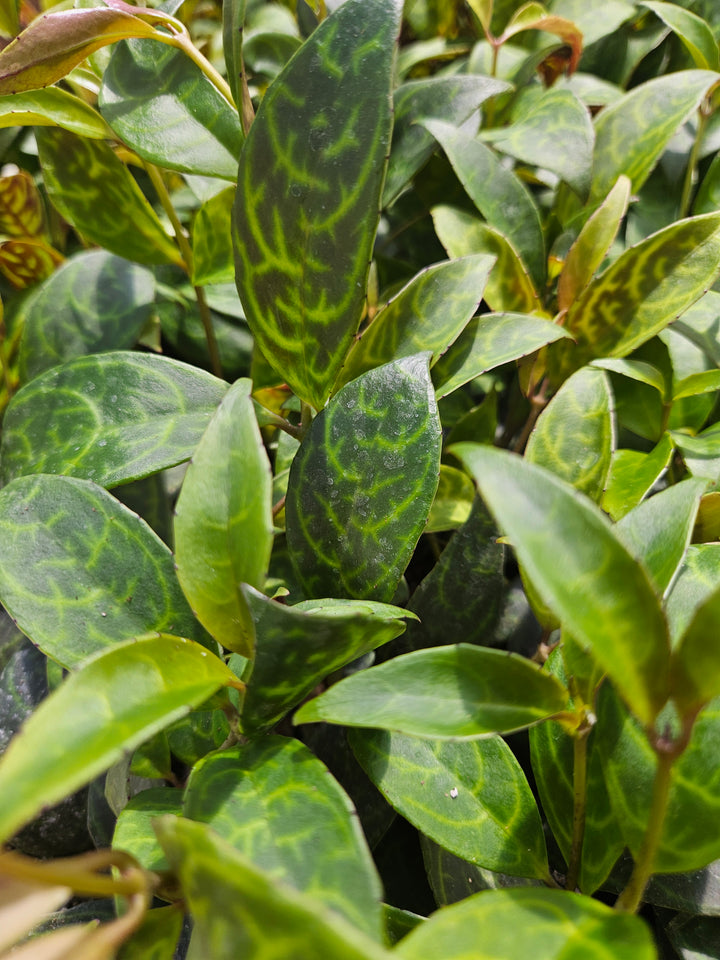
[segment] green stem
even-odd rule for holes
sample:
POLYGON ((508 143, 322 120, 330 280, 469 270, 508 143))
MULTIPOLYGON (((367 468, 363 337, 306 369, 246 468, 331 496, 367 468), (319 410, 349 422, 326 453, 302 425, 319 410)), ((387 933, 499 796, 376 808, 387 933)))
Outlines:
POLYGON ((231 89, 228 83, 193 43, 185 27, 178 22, 175 32, 165 34, 161 30, 156 31, 156 39, 183 52, 195 63, 232 107, 235 108, 235 104, 231 89))
POLYGON ((300 435, 299 439, 302 440, 310 427, 312 422, 312 407, 303 400, 301 403, 301 416, 300 435))
POLYGON ((709 115, 707 109, 703 103, 698 112, 698 123, 695 138, 688 162, 681 197, 679 217, 684 219, 689 213, 693 189, 695 182, 697 166, 707 123, 709 115))
POLYGON ((12 375, 9 366, 7 354, 6 350, 7 346, 7 331, 4 319, 4 307, 0 299, 0 365, 2 377, 6 392, 7 402, 11 399, 14 391, 14 387, 12 375))
MULTIPOLYGON (((193 260, 192 249, 172 203, 172 201, 160 171, 153 164, 145 163, 144 165, 162 206, 172 225, 175 234, 175 238, 183 258, 188 276, 192 276, 193 260)), ((204 329, 213 374, 222 379, 223 375, 221 359, 210 312, 203 288, 199 286, 193 286, 194 291, 202 324, 204 329)))
POLYGON ((573 789, 574 794, 573 817, 573 831, 569 866, 566 884, 567 889, 573 891, 577 888, 579 877, 585 828, 587 801, 587 766, 588 756, 587 745, 591 726, 587 725, 580 728, 574 738, 573 789))

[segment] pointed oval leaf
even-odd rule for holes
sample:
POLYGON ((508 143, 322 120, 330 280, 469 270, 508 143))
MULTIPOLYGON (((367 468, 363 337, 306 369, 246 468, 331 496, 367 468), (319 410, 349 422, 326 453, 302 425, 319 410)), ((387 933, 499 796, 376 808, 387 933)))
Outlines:
POLYGON ((475 496, 475 487, 464 472, 448 465, 441 463, 438 488, 432 505, 425 532, 430 533, 457 529, 468 519, 475 496))
POLYGON ((426 268, 415 277, 376 315, 368 328, 355 339, 337 383, 344 385, 366 371, 396 359, 427 351, 432 353, 431 366, 458 337, 480 305, 487 280, 495 261, 493 257, 480 254, 442 262, 426 268))
POLYGON ((699 16, 673 3, 641 0, 641 5, 653 11, 680 39, 690 53, 697 68, 717 71, 720 67, 718 51, 718 43, 706 21, 699 16))
POLYGON ((270 727, 306 697, 330 674, 403 633, 405 619, 414 619, 414 614, 401 608, 371 601, 329 600, 306 601, 290 606, 272 600, 244 585, 243 593, 253 619, 256 641, 252 669, 243 676, 248 687, 242 710, 241 725, 245 735, 254 735, 270 727))
POLYGON ((79 137, 67 130, 53 127, 40 127, 35 130, 44 183, 51 201, 62 215, 85 239, 127 259, 145 264, 183 263, 181 255, 125 165, 121 162, 106 142, 79 137))
POLYGON ((680 709, 689 712, 720 696, 720 590, 716 590, 709 597, 699 604, 674 653, 672 674, 673 696, 680 709))
POLYGON ((416 355, 393 362, 366 373, 339 391, 315 419, 291 465, 286 504, 287 541, 301 584, 309 597, 333 596, 390 601, 428 518, 430 507, 438 484, 441 432, 436 403, 429 376, 427 355, 416 355))
POLYGON ((253 657, 254 639, 250 613, 241 590, 243 582, 258 588, 264 584, 273 541, 272 498, 272 473, 255 415, 250 380, 238 380, 223 399, 194 453, 177 503, 174 530, 177 573, 180 584, 196 616, 221 645, 249 658, 253 657))
POLYGON ((208 824, 216 833, 276 879, 316 898, 373 938, 381 940, 380 882, 351 800, 321 762, 298 741, 272 735, 252 744, 214 753, 195 766, 185 790, 183 816, 208 824))
POLYGON ((323 406, 361 319, 392 126, 390 97, 394 54, 402 6, 399 0, 348 0, 318 27, 268 89, 249 132, 240 160, 234 230, 238 290, 252 331, 266 358, 300 398, 319 408, 323 406))
POLYGON ((656 951, 650 930, 640 918, 614 911, 603 903, 566 891, 531 888, 485 891, 441 910, 401 941, 393 952, 404 960, 469 960, 483 955, 497 960, 525 960, 529 955, 539 960, 584 960, 593 955, 620 960, 656 960, 656 951))
POLYGON ((250 958, 273 956, 295 960, 390 960, 391 954, 356 927, 309 895, 273 879, 271 874, 257 867, 246 857, 217 835, 206 825, 179 818, 163 817, 155 824, 159 839, 180 882, 194 921, 193 944, 197 955, 218 960, 236 960, 240 956, 250 958))
POLYGON ((4 482, 29 473, 62 473, 92 479, 106 487, 141 478, 189 459, 229 385, 196 368, 162 357, 133 353, 115 352, 80 358, 46 372, 21 389, 12 400, 5 414, 0 460, 4 482))
POLYGON ((526 460, 545 467, 597 502, 605 489, 615 442, 613 398, 608 377, 601 371, 586 367, 577 372, 565 382, 539 417, 528 441, 525 453, 526 460))
POLYGON ((174 632, 202 641, 207 638, 192 614, 176 580, 171 552, 145 523, 104 490, 90 482, 68 477, 46 475, 16 479, 0 491, 0 528, 4 545, 3 563, 0 567, 0 600, 19 626, 45 653, 66 667, 73 667, 86 658, 129 637, 156 631, 174 632))
POLYGON ((511 540, 522 566, 541 598, 560 619, 564 627, 586 648, 609 674, 642 722, 651 723, 667 699, 669 648, 666 623, 648 576, 627 550, 603 514, 589 500, 550 473, 507 452, 471 444, 459 444, 451 448, 471 472, 489 508, 511 540))
POLYGON ((295 724, 323 721, 351 726, 372 727, 433 739, 474 739, 498 732, 507 732, 533 724, 564 709, 567 693, 560 683, 526 659, 514 654, 460 643, 450 646, 416 651, 352 675, 301 707, 294 717, 295 724))
POLYGON ((130 798, 118 815, 112 842, 113 849, 125 851, 135 858, 145 870, 158 872, 169 870, 168 863, 153 831, 152 822, 158 817, 173 813, 180 815, 182 811, 183 794, 179 789, 167 787, 155 787, 143 791, 130 798))
POLYGON ((631 509, 643 500, 666 469, 673 455, 674 447, 670 436, 667 433, 648 455, 639 451, 622 449, 615 451, 612 461, 606 488, 601 504, 604 511, 608 513, 613 520, 617 521, 631 509))
POLYGON ((32 125, 37 126, 59 126, 80 136, 103 140, 108 134, 107 126, 100 115, 81 99, 59 88, 51 87, 46 89, 4 96, 0 96, 0 127, 32 125))
POLYGON ((80 252, 69 259, 33 292, 21 309, 24 322, 19 357, 20 372, 23 380, 29 380, 51 367, 77 357, 113 349, 128 349, 134 345, 150 317, 155 295, 154 277, 149 270, 105 251, 80 252))
POLYGON ((160 47, 155 41, 132 41, 117 46, 104 73, 98 103, 102 116, 123 142, 145 160, 171 170, 235 180, 239 155, 243 140, 238 114, 200 69, 184 52, 168 47, 160 47))
POLYGON ((571 21, 548 12, 540 2, 529 2, 516 9, 506 27, 500 39, 504 42, 518 33, 527 30, 537 30, 557 35, 563 43, 569 46, 571 52, 568 64, 568 74, 575 73, 582 52, 583 42, 583 35, 576 25, 571 21))
POLYGON ((547 855, 539 812, 522 768, 500 736, 472 742, 451 742, 427 740, 374 730, 352 732, 350 742, 356 756, 370 778, 395 809, 423 833, 446 849, 472 863, 516 876, 548 879, 547 855))
POLYGON ((123 755, 178 718, 185 715, 223 686, 238 686, 237 678, 218 657, 194 642, 174 636, 160 635, 149 638, 130 640, 88 661, 81 670, 69 676, 36 710, 0 760, 0 838, 5 841, 47 805, 52 805, 94 778, 123 755))

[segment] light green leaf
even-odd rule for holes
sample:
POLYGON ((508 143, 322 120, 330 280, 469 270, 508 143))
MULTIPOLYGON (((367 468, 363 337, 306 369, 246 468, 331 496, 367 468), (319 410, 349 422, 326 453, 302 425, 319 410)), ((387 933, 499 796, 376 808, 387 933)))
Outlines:
POLYGON ((27 380, 60 363, 88 354, 114 349, 128 349, 134 345, 150 317, 155 294, 154 277, 149 270, 102 250, 79 253, 70 258, 33 291, 21 310, 24 322, 19 359, 22 380, 27 380))
POLYGON ((424 533, 454 530, 467 520, 475 497, 475 491, 474 486, 465 473, 455 468, 441 463, 438 487, 424 533))
POLYGON ((692 436, 678 431, 670 431, 670 437, 681 453, 689 472, 694 476, 706 478, 715 482, 720 478, 720 428, 719 424, 714 424, 696 436, 692 436))
POLYGON ((517 251, 527 267, 536 289, 543 287, 546 271, 544 243, 538 210, 530 194, 514 173, 506 169, 493 151, 464 128, 439 120, 425 120, 422 125, 438 140, 466 191, 489 225, 504 235, 517 251))
POLYGON ((168 787, 156 787, 145 790, 129 799, 119 814, 114 831, 112 845, 114 849, 122 850, 133 856, 144 869, 157 872, 169 870, 169 866, 152 828, 152 821, 165 814, 181 814, 183 797, 182 790, 168 787))
POLYGON ((592 366, 615 373, 628 378, 651 386, 658 391, 663 398, 667 397, 668 389, 663 373, 656 367, 646 361, 633 359, 609 357, 607 358, 600 358, 592 361, 592 366))
POLYGON ((640 918, 617 912, 597 901, 571 892, 534 888, 520 888, 482 892, 441 910, 401 941, 394 953, 405 960, 475 960, 480 956, 500 960, 526 960, 531 956, 537 960, 588 960, 589 955, 607 960, 656 960, 657 955, 650 930, 640 918))
POLYGON ((243 96, 241 77, 243 65, 242 48, 246 14, 246 0, 234 0, 234 2, 224 3, 222 8, 223 18, 223 50, 227 71, 227 78, 236 104, 241 105, 243 96))
POLYGON ((231 213, 235 194, 235 187, 228 187, 211 198, 200 207, 193 222, 192 235, 193 260, 192 269, 192 284, 201 286, 207 284, 232 282, 234 278, 234 264, 231 227, 232 221, 231 213))
POLYGON ((172 867, 178 876, 194 920, 193 945, 195 956, 223 960, 236 960, 240 956, 249 960, 258 960, 270 956, 281 957, 285 960, 390 960, 391 955, 362 932, 315 899, 273 879, 205 825, 178 818, 163 817, 157 822, 156 830, 172 867))
POLYGON ((651 723, 666 700, 669 647, 666 624, 650 579, 622 543, 603 514, 590 501, 550 473, 507 452, 472 444, 459 444, 451 448, 471 472, 489 508, 510 539, 523 568, 543 602, 560 618, 563 626, 585 647, 609 674, 642 722, 651 723))
POLYGON ((194 453, 177 503, 175 519, 175 558, 180 584, 196 616, 221 645, 248 658, 253 657, 254 639, 250 612, 241 590, 243 582, 259 588, 265 582, 273 541, 272 494, 272 472, 256 419, 249 380, 238 380, 223 399, 194 453))
POLYGON ((379 731, 352 731, 350 742, 356 756, 370 778, 395 809, 422 832, 447 850, 483 867, 519 876, 547 879, 549 874, 545 844, 538 808, 521 767, 509 748, 499 735, 475 742, 450 742, 427 740, 379 731))
POLYGON ((673 454, 674 446, 669 434, 665 434, 655 448, 647 454, 639 451, 622 449, 615 451, 611 464, 610 473, 601 503, 602 507, 613 520, 618 520, 641 501, 650 491, 667 467, 673 454))
POLYGON ((81 99, 57 87, 50 87, 43 90, 31 91, 0 97, 0 128, 29 125, 36 126, 58 126, 82 137, 105 139, 108 134, 108 128, 100 115, 81 99))
POLYGON ((273 877, 318 900, 377 941, 381 941, 381 885, 352 803, 328 770, 304 745, 295 740, 271 735, 251 744, 211 754, 194 768, 185 791, 183 810, 185 817, 206 823, 221 837, 273 877))
POLYGON ((247 735, 254 735, 270 727, 306 697, 330 674, 403 633, 404 619, 415 620, 414 614, 401 608, 371 601, 327 600, 306 601, 290 606, 271 600, 246 585, 243 594, 253 619, 256 641, 254 661, 243 677, 248 686, 241 717, 242 730, 247 735))
POLYGON ((301 583, 308 597, 341 596, 390 602, 427 520, 438 482, 441 434, 436 404, 429 376, 427 355, 415 355, 367 372, 339 391, 315 419, 291 465, 286 504, 287 537, 292 559, 301 583))
POLYGON ((169 960, 174 956, 183 925, 183 913, 176 904, 163 907, 154 907, 146 913, 141 925, 131 938, 123 944, 117 956, 117 960, 169 960))
POLYGON ((716 543, 690 545, 688 549, 666 602, 666 614, 669 624, 672 648, 677 648, 680 640, 690 625, 697 610, 709 600, 720 582, 720 544, 716 543))
POLYGON ((674 652, 672 672, 673 696, 680 709, 689 712, 720 695, 720 591, 716 589, 711 595, 699 603, 689 625, 682 635, 674 652))
POLYGON ((526 461, 545 467, 597 502, 602 496, 608 477, 614 445, 613 399, 608 377, 601 371, 586 367, 578 371, 565 382, 539 417, 528 441, 525 453, 526 461))
POLYGON ((149 638, 130 640, 88 661, 81 670, 69 676, 36 710, 0 760, 0 837, 5 841, 46 806, 52 805, 95 777, 130 750, 207 699, 221 687, 238 685, 237 679, 218 657, 189 640, 163 634, 149 638))
POLYGON ((144 264, 183 263, 181 255, 125 165, 117 157, 107 142, 80 137, 61 128, 39 127, 35 132, 45 188, 53 204, 66 220, 89 242, 96 244, 121 257, 144 264))
POLYGON ((675 387, 673 391, 673 401, 688 397, 692 397, 708 393, 714 393, 720 389, 720 369, 712 369, 691 374, 683 378, 675 387))
POLYGON ((460 643, 455 645, 421 650, 392 659, 380 665, 352 675, 305 704, 294 716, 294 723, 325 722, 390 730, 414 736, 437 739, 470 740, 498 732, 507 732, 527 726, 562 711, 568 694, 555 679, 541 672, 533 662, 514 654, 460 643))
POLYGON ((402 7, 400 0, 348 0, 318 27, 267 90, 240 155, 234 229, 238 288, 251 330, 268 361, 300 398, 321 409, 326 401, 361 319, 392 126, 390 95, 395 47, 402 7))
POLYGON ((653 11, 680 39, 690 53, 697 68, 717 71, 720 67, 718 52, 718 44, 708 24, 699 16, 673 3, 641 0, 641 5, 653 11))
POLYGON ((617 102, 601 111, 595 123, 596 136, 591 201, 598 202, 606 196, 620 174, 629 176, 634 194, 640 189, 678 128, 700 104, 711 89, 720 79, 717 73, 704 70, 686 70, 652 79, 635 87, 617 102))
POLYGON ((482 299, 485 286, 496 258, 481 254, 442 262, 424 269, 399 292, 373 319, 372 323, 354 342, 336 385, 342 386, 370 369, 400 358, 427 351, 432 353, 431 366, 457 338, 475 313, 482 299))
POLYGON ((497 311, 517 311, 529 314, 540 307, 539 299, 527 271, 516 250, 505 236, 471 213, 461 209, 447 206, 435 206, 432 211, 433 223, 439 239, 451 259, 483 253, 497 257, 497 261, 490 275, 484 291, 484 299, 491 309, 497 311))
POLYGON ((227 389, 227 384, 199 369, 163 357, 119 352, 80 358, 44 373, 16 393, 5 414, 0 460, 4 482, 30 473, 63 473, 95 480, 101 485, 111 486, 141 478, 189 459, 227 389))
POLYGON ((176 580, 172 554, 146 524, 103 489, 88 481, 67 477, 44 475, 19 478, 0 490, 0 533, 4 546, 0 577, 0 600, 26 634, 48 655, 66 667, 73 667, 91 655, 128 638, 153 631, 174 632, 203 642, 207 638, 188 606, 176 580))
POLYGON ((468 0, 468 4, 479 20, 484 30, 489 32, 491 23, 493 7, 493 0, 468 0))
POLYGON ((200 69, 184 52, 150 41, 137 40, 117 46, 103 76, 98 102, 103 117, 121 140, 145 160, 171 170, 235 180, 239 155, 243 140, 238 114, 200 69))
POLYGON ((533 353, 545 345, 569 336, 564 327, 536 316, 511 313, 491 313, 472 320, 445 355, 438 361, 433 369, 433 378, 438 398, 446 396, 464 384, 490 370, 533 353))
MULTIPOLYGON (((588 3, 588 0, 553 0, 552 7, 553 13, 574 22, 581 32, 585 49, 599 40, 612 34, 626 21, 636 16, 635 6, 625 0, 605 0, 601 3, 597 0, 588 3)), ((577 73, 571 79, 571 83, 578 77, 577 73)))

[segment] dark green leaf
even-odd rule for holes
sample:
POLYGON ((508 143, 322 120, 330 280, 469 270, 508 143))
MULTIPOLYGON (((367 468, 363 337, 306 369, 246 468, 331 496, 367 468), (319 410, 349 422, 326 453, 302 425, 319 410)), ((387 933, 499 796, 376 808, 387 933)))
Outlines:
POLYGON ((18 731, 24 721, 48 693, 48 683, 46 658, 15 626, 8 615, 3 611, 1 620, 0 651, 0 755, 4 752, 12 738, 18 731))
POLYGON ((117 960, 173 960, 176 955, 176 946, 181 935, 183 923, 183 913, 177 904, 171 906, 155 907, 147 912, 140 927, 129 940, 124 943, 117 956, 117 960))
POLYGON ((698 605, 690 623, 680 639, 674 653, 672 675, 674 698, 681 710, 689 711, 708 702, 720 694, 720 592, 716 589, 710 596, 698 605))
POLYGON ((185 714, 223 686, 237 684, 237 680, 220 659, 192 641, 159 634, 150 638, 130 640, 87 662, 82 670, 70 675, 59 688, 40 705, 0 760, 0 835, 4 841, 44 807, 67 796, 173 720, 185 714))
POLYGON ((669 925, 667 931, 670 941, 682 960, 717 960, 720 956, 720 920, 716 917, 687 917, 679 914, 669 925))
POLYGON ((674 3, 642 0, 642 6, 649 8, 666 24, 676 33, 691 55, 696 67, 716 71, 720 68, 720 63, 718 55, 718 44, 709 26, 702 18, 674 3))
POLYGON ((3 482, 30 473, 63 473, 92 479, 102 485, 111 486, 146 476, 189 459, 227 389, 227 384, 198 369, 161 357, 132 353, 117 352, 74 360, 37 377, 14 397, 5 414, 1 453, 3 482))
POLYGON ((614 681, 637 715, 646 723, 651 723, 666 700, 669 653, 667 629, 659 603, 647 574, 626 549, 602 513, 589 500, 545 470, 505 452, 472 444, 458 444, 451 450, 462 459, 474 477, 482 495, 500 525, 510 537, 523 569, 542 599, 560 619, 564 627, 586 647, 614 681), (606 629, 608 622, 613 624, 612 632, 606 629))
POLYGON ((420 837, 425 868, 432 891, 438 906, 443 906, 460 901, 473 894, 488 889, 499 889, 518 886, 542 886, 542 880, 514 877, 482 868, 450 853, 424 836, 420 837))
POLYGON ((200 69, 184 52, 149 41, 138 40, 118 45, 104 73, 98 103, 103 117, 122 141, 145 160, 168 169, 234 180, 243 139, 238 114, 200 69))
POLYGON ((119 814, 114 832, 112 845, 114 849, 122 850, 133 856, 144 869, 157 872, 168 870, 168 863, 152 828, 152 820, 165 814, 182 814, 183 796, 182 791, 174 788, 156 787, 141 792, 130 799, 119 814))
POLYGON ((381 939, 380 883, 351 801, 323 764, 298 740, 269 736, 253 744, 212 754, 194 768, 186 789, 183 812, 190 819, 207 823, 216 833, 276 879, 310 895, 377 940, 381 939))
POLYGON ((549 873, 545 844, 539 812, 523 771, 509 748, 499 736, 472 742, 448 742, 427 740, 374 730, 352 732, 350 739, 355 754, 371 779, 396 810, 422 832, 447 850, 480 866, 518 876, 548 879, 549 873))
POLYGON ((253 335, 273 367, 301 398, 319 409, 324 405, 360 321, 364 303, 367 274, 376 229, 392 123, 390 96, 394 52, 402 5, 398 0, 348 0, 318 27, 277 78, 264 97, 241 154, 234 220, 238 287, 253 335))
POLYGON ((227 70, 227 78, 237 105, 241 103, 242 95, 242 85, 241 81, 242 67, 242 44, 246 13, 246 0, 229 0, 223 4, 223 49, 227 70))
POLYGON ((79 253, 69 259, 35 290, 23 306, 24 326, 19 359, 22 380, 27 380, 60 363, 88 354, 114 349, 128 349, 134 345, 149 318, 153 305, 155 287, 153 275, 147 269, 102 250, 79 253))
POLYGON ((198 211, 193 224, 192 235, 193 262, 192 267, 192 282, 196 285, 230 282, 234 280, 234 265, 231 230, 231 213, 235 191, 235 187, 228 187, 203 204, 198 211))
POLYGON ((0 491, 0 529, 4 546, 0 577, 0 600, 23 630, 47 655, 70 668, 89 656, 130 637, 155 631, 174 632, 203 642, 205 635, 191 612, 176 580, 171 552, 139 517, 128 510, 106 491, 90 482, 67 477, 47 475, 17 479, 0 491))
POLYGON ((11 126, 29 125, 40 126, 45 125, 62 127, 80 136, 103 139, 108 135, 108 129, 101 117, 96 111, 82 100, 59 88, 52 87, 44 90, 33 91, 0 97, 0 128, 11 126))
POLYGON ((294 723, 327 721, 351 726, 374 727, 420 737, 443 739, 474 739, 498 732, 506 732, 533 724, 564 709, 568 692, 555 679, 543 673, 530 661, 514 654, 463 644, 413 652, 352 675, 301 707, 294 717, 294 723))
POLYGON ((417 354, 369 371, 339 391, 324 410, 319 412, 292 463, 287 494, 286 517, 288 543, 299 578, 309 597, 340 596, 390 601, 426 523, 438 481, 440 449, 440 425, 428 369, 428 357, 417 354))
POLYGON ((650 491, 667 467, 673 454, 674 448, 670 435, 666 434, 653 450, 646 454, 639 451, 622 449, 615 451, 611 464, 609 476, 601 504, 603 508, 613 520, 618 520, 641 501, 650 491))

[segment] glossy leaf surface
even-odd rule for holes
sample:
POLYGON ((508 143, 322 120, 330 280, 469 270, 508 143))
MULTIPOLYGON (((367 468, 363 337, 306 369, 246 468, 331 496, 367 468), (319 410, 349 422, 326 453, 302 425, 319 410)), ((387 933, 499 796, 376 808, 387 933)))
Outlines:
POLYGON ((270 875, 317 899, 376 940, 381 940, 380 882, 350 799, 320 761, 298 741, 270 735, 253 744, 213 753, 195 766, 185 791, 183 813, 190 819, 207 823, 214 831, 270 875))
POLYGON ((326 408, 318 414, 293 461, 288 484, 286 515, 288 544, 301 584, 309 597, 341 596, 390 602, 426 522, 438 482, 440 446, 440 425, 425 354, 401 359, 364 374, 338 392, 326 408))
POLYGON ((404 629, 403 619, 412 619, 414 615, 400 608, 370 601, 332 600, 306 601, 290 606, 270 600, 251 588, 243 587, 243 593, 253 620, 256 640, 254 661, 251 670, 244 675, 248 688, 243 707, 241 725, 248 736, 268 728, 311 693, 315 686, 336 670, 401 634, 404 629))
POLYGON ((427 740, 374 730, 353 732, 350 738, 354 753, 371 779, 396 810, 422 832, 447 850, 483 867, 515 875, 545 879, 548 875, 547 857, 539 812, 522 769, 500 736, 472 742, 450 742, 427 740))
POLYGON ((192 282, 197 285, 216 283, 228 283, 234 281, 234 262, 232 248, 231 215, 235 191, 235 187, 228 187, 204 203, 198 211, 193 223, 192 234, 193 263, 192 282))
POLYGON ((44 373, 17 393, 5 414, 0 460, 4 482, 29 473, 64 473, 94 480, 108 487, 145 476, 189 459, 227 389, 227 384, 205 372, 165 358, 134 353, 117 352, 81 358, 44 373))
POLYGON ((324 20, 273 83, 262 102, 241 153, 234 221, 238 289, 253 333, 263 353, 296 394, 319 409, 324 405, 343 359, 360 322, 392 126, 390 95, 394 50, 402 6, 397 0, 347 0, 333 15, 324 20))
POLYGON ((681 709, 690 710, 720 695, 720 629, 720 594, 716 590, 698 606, 674 653, 673 678, 674 697, 681 709))
POLYGON ((146 524, 103 489, 87 481, 66 477, 48 475, 16 479, 0 491, 0 530, 5 548, 0 575, 1 601, 26 634, 48 655, 66 667, 73 667, 86 658, 128 638, 155 631, 171 632, 200 640, 205 638, 178 585, 171 553, 146 524))
POLYGON ((720 62, 718 56, 718 45, 711 29, 703 19, 695 14, 673 3, 644 0, 641 5, 651 10, 676 33, 691 55, 695 64, 699 68, 717 71, 720 67, 720 62))
POLYGON ((567 695, 562 685, 524 658, 505 652, 463 644, 415 651, 352 675, 304 705, 295 715, 294 723, 327 722, 395 731, 413 736, 443 739, 473 739, 491 734, 522 728, 561 711, 564 707, 567 695))
POLYGON ((669 624, 672 648, 676 648, 680 639, 686 631, 698 609, 710 599, 720 581, 720 543, 691 545, 687 550, 666 602, 666 613, 669 624))
POLYGON ((193 455, 175 510, 175 555, 178 579, 198 619, 222 646, 249 658, 253 656, 254 640, 250 613, 241 589, 243 582, 259 588, 264 584, 273 542, 272 497, 272 473, 256 419, 249 380, 239 380, 228 390, 193 455))
POLYGON ((105 138, 108 133, 106 125, 99 114, 82 100, 59 88, 52 87, 44 90, 37 90, 0 97, 0 128, 19 125, 50 126, 59 126, 80 136, 101 139, 105 138))
POLYGON ((475 496, 475 487, 464 472, 448 465, 441 463, 438 487, 431 509, 427 524, 424 533, 438 532, 457 529, 468 519, 475 496))
POLYGON ((543 601, 607 672, 643 722, 651 722, 666 700, 669 647, 666 624, 648 576, 637 564, 605 518, 589 500, 546 471, 511 454, 471 444, 459 444, 452 448, 470 470, 489 508, 511 540, 524 570, 543 601))
POLYGON ((667 467, 674 450, 672 441, 666 433, 655 448, 647 454, 638 451, 624 449, 616 450, 613 456, 607 486, 602 501, 602 507, 613 520, 618 520, 641 501, 649 492, 667 467))
POLYGON ((123 850, 132 855, 144 869, 158 872, 168 870, 168 863, 153 831, 152 822, 157 818, 166 814, 182 814, 182 792, 176 788, 156 787, 141 792, 130 798, 119 814, 113 836, 113 848, 123 850))
POLYGON ((128 751, 177 718, 184 715, 223 686, 237 684, 236 678, 218 657, 189 640, 167 635, 128 641, 86 663, 83 669, 73 674, 39 706, 0 761, 0 835, 4 841, 45 806, 54 803, 95 777, 128 751), (41 766, 36 763, 39 754, 44 758, 41 766))

